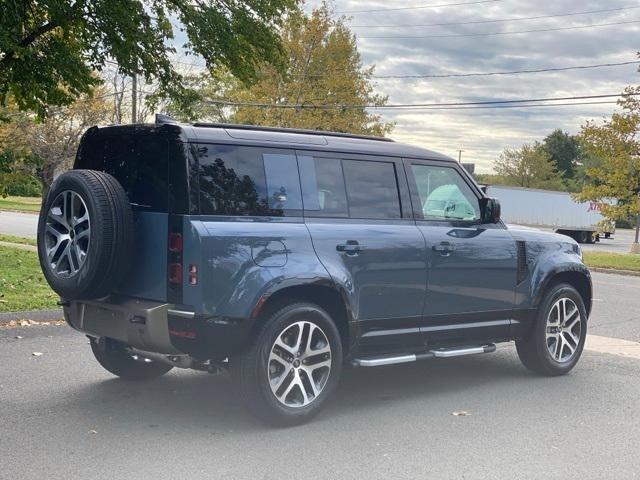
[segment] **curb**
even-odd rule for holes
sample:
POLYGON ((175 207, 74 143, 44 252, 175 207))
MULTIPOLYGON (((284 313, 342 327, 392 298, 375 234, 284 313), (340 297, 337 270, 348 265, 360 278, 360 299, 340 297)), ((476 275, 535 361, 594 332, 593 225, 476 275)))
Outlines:
POLYGON ((24 311, 0 313, 0 325, 8 323, 11 321, 25 320, 42 321, 53 321, 62 319, 64 317, 62 309, 54 309, 52 310, 42 310, 24 311))
POLYGON ((612 274, 627 276, 633 276, 640 277, 640 271, 626 270, 609 268, 597 267, 588 267, 590 271, 594 272, 612 274))

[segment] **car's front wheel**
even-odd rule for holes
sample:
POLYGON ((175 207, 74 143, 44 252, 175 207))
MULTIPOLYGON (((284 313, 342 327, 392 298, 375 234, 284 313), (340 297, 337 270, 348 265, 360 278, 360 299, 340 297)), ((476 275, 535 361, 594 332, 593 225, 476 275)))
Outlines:
POLYGON ((231 370, 243 398, 252 412, 263 420, 280 425, 293 425, 308 421, 322 408, 337 386, 342 368, 342 344, 338 329, 328 314, 321 307, 306 303, 295 303, 286 306, 269 315, 256 339, 245 352, 231 359, 231 370))
POLYGON ((583 299, 574 287, 568 284, 557 284, 550 288, 546 293, 539 307, 533 327, 527 336, 516 341, 517 352, 523 364, 529 369, 537 373, 550 376, 562 375, 568 373, 577 363, 583 350, 587 331, 587 316, 583 299))

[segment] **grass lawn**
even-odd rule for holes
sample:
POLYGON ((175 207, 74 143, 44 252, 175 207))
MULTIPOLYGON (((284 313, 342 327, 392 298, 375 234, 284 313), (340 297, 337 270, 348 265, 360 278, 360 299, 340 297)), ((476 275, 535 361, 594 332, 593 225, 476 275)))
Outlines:
POLYGON ((0 210, 9 210, 29 212, 33 212, 37 213, 40 209, 41 199, 40 197, 27 197, 9 196, 4 198, 0 196, 0 210))
POLYGON ((0 241, 20 244, 36 246, 37 244, 36 239, 17 236, 5 234, 0 234, 0 241))
POLYGON ((583 251, 583 260, 586 265, 590 267, 594 267, 618 269, 627 270, 640 271, 640 255, 630 254, 622 254, 607 252, 599 252, 583 251))
POLYGON ((40 267, 36 253, 15 248, 0 246, 0 312, 4 312, 55 308, 58 297, 49 287, 41 272, 40 267))

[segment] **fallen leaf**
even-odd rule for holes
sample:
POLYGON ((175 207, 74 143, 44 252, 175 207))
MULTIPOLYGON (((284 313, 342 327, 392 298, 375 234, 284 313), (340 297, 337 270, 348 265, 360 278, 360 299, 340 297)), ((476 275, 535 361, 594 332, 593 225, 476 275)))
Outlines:
POLYGON ((13 327, 17 326, 17 322, 14 320, 12 320, 8 322, 8 326, 13 327))
POLYGON ((89 430, 88 433, 91 434, 97 434, 97 431, 95 430, 89 430))
POLYGON ((28 320, 19 320, 18 324, 21 326, 29 326, 30 324, 28 320))
POLYGON ((44 354, 41 352, 32 352, 32 356, 41 356, 44 354))
POLYGON ((466 411, 455 411, 451 413, 453 414, 451 415, 456 416, 468 416, 472 415, 468 412, 466 411))
POLYGON ((20 336, 16 336, 13 338, 17 339, 21 339, 24 337, 20 336))

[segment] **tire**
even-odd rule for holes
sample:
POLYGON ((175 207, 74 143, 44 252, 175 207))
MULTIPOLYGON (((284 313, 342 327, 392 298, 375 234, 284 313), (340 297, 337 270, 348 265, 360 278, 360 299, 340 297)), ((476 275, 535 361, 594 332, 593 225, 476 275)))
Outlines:
POLYGON ((134 234, 133 213, 126 194, 118 181, 110 175, 103 172, 88 170, 73 170, 63 174, 54 181, 43 204, 38 224, 38 252, 41 268, 50 287, 63 298, 70 300, 86 300, 104 297, 118 287, 131 264, 134 234))
POLYGON ((90 343, 93 354, 102 367, 111 373, 123 379, 131 381, 140 381, 153 379, 161 376, 172 370, 172 366, 152 361, 135 360, 129 353, 125 352, 122 345, 109 339, 105 338, 97 339, 91 338, 90 343))
POLYGON ((547 376, 565 375, 575 367, 583 351, 587 329, 587 315, 583 300, 575 288, 568 284, 562 283, 553 286, 547 291, 536 314, 535 324, 527 336, 516 341, 516 348, 520 359, 526 368, 539 374, 547 376), (579 328, 575 325, 567 330, 577 317, 579 321, 579 328), (560 330, 563 318, 567 326, 560 330), (566 312, 562 316, 561 308, 566 312))
POLYGON ((289 426, 303 423, 309 420, 322 409, 337 387, 341 373, 343 360, 342 343, 338 329, 328 314, 318 306, 303 302, 290 304, 269 315, 252 345, 243 353, 230 359, 231 373, 249 410, 257 417, 269 423, 280 426, 289 426), (303 354, 297 358, 294 354, 296 341, 305 346, 303 354), (308 337, 314 326, 311 349, 306 348, 308 337), (277 340, 291 351, 275 345, 277 340), (274 393, 271 385, 281 383, 274 393), (310 381, 311 377, 317 390, 316 395, 310 381), (272 352, 279 359, 271 359, 272 352))

